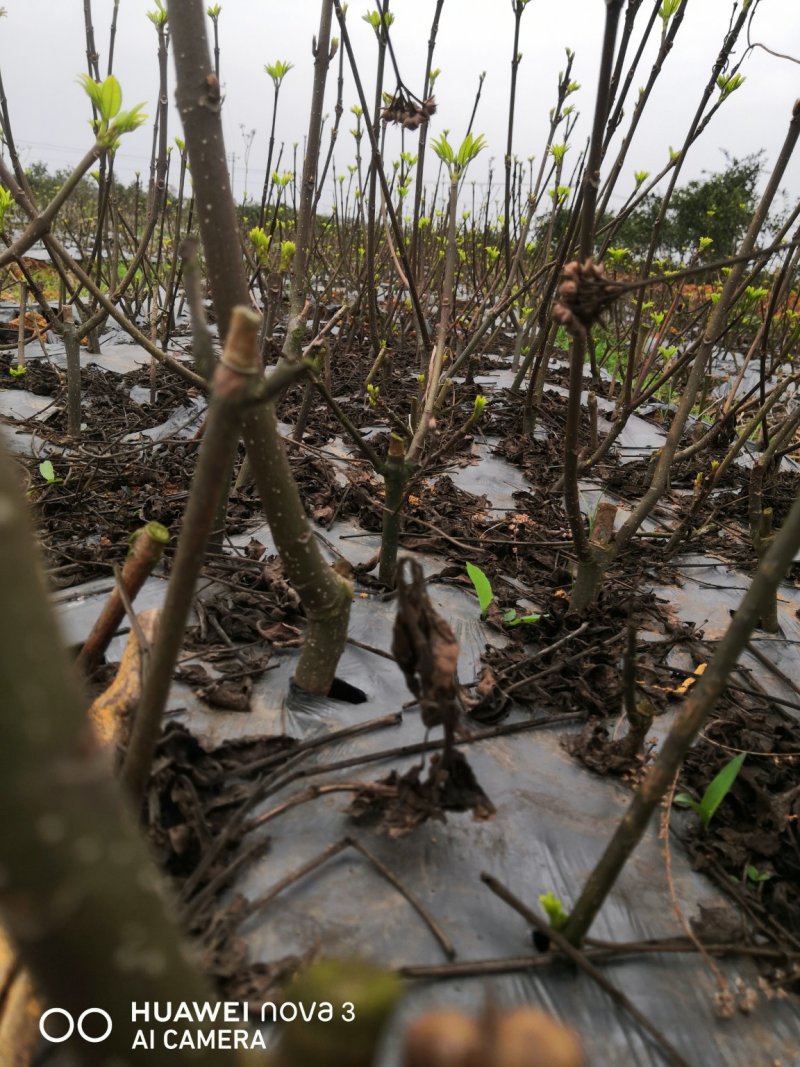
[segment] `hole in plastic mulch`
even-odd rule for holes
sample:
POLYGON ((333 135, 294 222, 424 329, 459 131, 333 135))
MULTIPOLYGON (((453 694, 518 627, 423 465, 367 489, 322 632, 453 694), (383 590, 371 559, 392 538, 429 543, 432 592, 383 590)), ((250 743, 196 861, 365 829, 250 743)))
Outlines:
POLYGON ((328 693, 329 698, 355 705, 367 702, 368 698, 367 694, 361 689, 353 685, 342 679, 335 677, 328 693))

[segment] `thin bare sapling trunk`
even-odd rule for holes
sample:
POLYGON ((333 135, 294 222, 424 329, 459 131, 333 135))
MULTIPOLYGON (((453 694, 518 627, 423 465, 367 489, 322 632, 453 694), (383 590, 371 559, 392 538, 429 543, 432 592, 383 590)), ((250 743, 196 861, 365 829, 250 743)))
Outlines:
MULTIPOLYGON (((572 608, 578 612, 593 599, 607 556, 607 547, 599 540, 590 541, 580 506, 580 495, 578 483, 579 435, 583 373, 586 351, 586 330, 581 323, 576 323, 572 333, 569 369, 569 384, 564 449, 564 504, 578 560, 578 569, 571 601, 572 608)), ((600 177, 599 172, 603 146, 603 133, 609 108, 610 86, 617 29, 624 0, 608 0, 594 120, 588 161, 584 172, 580 240, 580 260, 585 263, 592 255, 596 204, 600 177)))
MULTIPOLYGON (((439 401, 447 341, 451 327, 454 298, 457 255, 457 219, 458 195, 463 166, 455 162, 451 155, 449 201, 447 225, 447 243, 436 340, 427 370, 422 409, 412 440, 404 457, 401 439, 393 434, 390 440, 387 461, 381 471, 385 481, 385 486, 379 578, 388 587, 394 587, 400 527, 400 512, 405 502, 407 481, 417 466, 439 401)), ((434 145, 440 152, 444 146, 444 139, 434 145)), ((482 139, 475 141, 477 152, 482 139)))
MULTIPOLYGON (((421 288, 423 280, 420 268, 420 242, 419 223, 424 185, 424 171, 427 143, 428 123, 420 126, 417 154, 417 161, 415 178, 414 207, 410 256, 417 284, 421 288)), ((444 0, 437 0, 429 37, 422 100, 428 99, 431 92, 431 77, 434 52, 440 18, 444 0)))
POLYGON ((504 158, 505 183, 504 190, 503 253, 505 261, 506 275, 510 275, 511 265, 511 230, 510 226, 511 204, 511 181, 513 137, 516 97, 516 88, 518 69, 522 57, 519 48, 520 25, 523 13, 530 0, 512 0, 512 8, 515 20, 513 46, 511 65, 511 78, 506 152, 504 158))
POLYGON ((291 273, 289 316, 282 353, 284 358, 294 361, 302 359, 302 344, 305 333, 305 324, 302 318, 307 282, 308 264, 312 253, 314 222, 313 208, 322 132, 322 116, 328 68, 332 57, 330 46, 333 7, 332 0, 322 0, 319 28, 314 48, 314 75, 311 107, 303 171, 294 256, 291 273))
MULTIPOLYGON (((178 84, 178 106, 183 120, 199 214, 200 227, 221 334, 225 336, 234 305, 249 303, 247 283, 241 254, 234 203, 230 191, 219 110, 219 87, 209 82, 210 62, 202 0, 168 0, 178 84)), ((352 594, 349 585, 327 566, 310 529, 277 427, 274 408, 271 403, 253 407, 244 421, 252 448, 258 443, 265 453, 250 457, 258 481, 260 472, 268 471, 271 491, 262 496, 263 507, 286 572, 300 594, 308 620, 308 637, 296 669, 295 682, 302 688, 319 695, 329 690, 344 644, 352 594), (335 632, 340 641, 337 648, 321 634, 323 629, 335 632), (332 625, 333 605, 338 605, 339 623, 332 625)))

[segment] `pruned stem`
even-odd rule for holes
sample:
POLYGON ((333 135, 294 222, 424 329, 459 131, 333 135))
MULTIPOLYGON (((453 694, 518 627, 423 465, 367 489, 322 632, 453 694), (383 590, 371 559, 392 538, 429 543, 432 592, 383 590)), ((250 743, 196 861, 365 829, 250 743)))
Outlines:
MULTIPOLYGON (((168 531, 160 523, 152 522, 137 532, 131 551, 122 570, 121 580, 129 600, 133 601, 155 565, 159 560, 169 539, 168 531)), ((97 666, 123 618, 125 608, 119 589, 115 586, 83 646, 77 660, 78 664, 88 674, 97 666)))

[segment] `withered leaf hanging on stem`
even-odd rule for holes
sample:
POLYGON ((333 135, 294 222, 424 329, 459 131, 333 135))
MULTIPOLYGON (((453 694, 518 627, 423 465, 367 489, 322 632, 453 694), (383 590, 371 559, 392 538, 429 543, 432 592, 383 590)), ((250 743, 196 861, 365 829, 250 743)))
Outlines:
POLYGON ((351 816, 360 821, 378 821, 391 836, 400 836, 431 818, 444 821, 446 811, 472 811, 475 818, 491 818, 496 811, 479 784, 465 757, 453 747, 460 716, 461 698, 457 674, 458 644, 449 624, 435 612, 428 598, 422 568, 416 560, 405 559, 400 562, 397 575, 398 611, 394 631, 392 650, 412 693, 419 701, 423 723, 428 729, 439 724, 444 728, 445 741, 442 753, 432 758, 427 778, 422 777, 423 765, 416 765, 401 775, 394 771, 381 782, 366 786, 357 793, 349 809, 351 816))
POLYGON ((427 594, 422 568, 416 560, 406 558, 400 561, 397 574, 398 611, 394 627, 392 651, 412 693, 419 700, 423 722, 427 728, 442 724, 445 735, 445 763, 451 748, 460 710, 459 684, 457 675, 458 643, 449 624, 434 611, 427 594))

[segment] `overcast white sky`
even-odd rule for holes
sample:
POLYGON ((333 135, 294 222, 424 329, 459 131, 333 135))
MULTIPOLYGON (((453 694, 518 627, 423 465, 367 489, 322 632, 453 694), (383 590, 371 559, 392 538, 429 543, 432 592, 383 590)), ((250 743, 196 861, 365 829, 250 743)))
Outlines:
MULTIPOLYGON (((318 24, 320 0, 223 0, 220 27, 224 125, 228 153, 236 153, 235 184, 240 198, 245 193, 242 127, 257 130, 249 161, 249 194, 257 197, 263 180, 272 103, 272 86, 263 65, 282 58, 294 64, 282 88, 276 139, 286 142, 282 170, 291 166, 292 142, 304 143, 312 75, 311 39, 318 24)), ((77 162, 89 143, 89 103, 75 79, 86 67, 82 0, 5 0, 7 17, 0 21, 0 63, 15 134, 26 161, 41 159, 56 167, 77 162)), ((488 71, 474 130, 485 134, 490 148, 474 163, 471 178, 483 183, 492 157, 496 181, 502 181, 513 27, 512 0, 445 0, 434 63, 443 69, 435 90, 440 109, 430 125, 434 135, 449 128, 453 142, 461 139, 469 119, 480 72, 488 71)), ((582 88, 572 99, 582 115, 568 160, 568 172, 588 132, 593 105, 605 4, 600 0, 532 0, 523 17, 514 151, 523 159, 541 152, 565 46, 576 50, 573 75, 582 88)), ((670 145, 680 145, 727 27, 733 4, 728 0, 691 0, 681 31, 635 141, 624 173, 657 169, 665 162, 670 145)), ((785 136, 793 102, 800 94, 800 66, 756 50, 745 60, 746 83, 726 103, 693 152, 684 174, 688 178, 723 164, 721 148, 740 156, 763 148, 772 161, 785 136)), ((114 69, 122 84, 126 107, 144 100, 152 117, 157 90, 156 33, 145 13, 154 7, 152 0, 121 0, 114 69)), ((405 82, 420 94, 434 0, 392 0, 394 45, 405 82)), ((800 3, 796 0, 761 0, 752 36, 775 50, 800 56, 800 3)), ((375 35, 360 17, 374 5, 368 0, 350 0, 348 23, 369 99, 373 96, 375 35)), ((151 139, 150 125, 125 139, 118 155, 117 172, 127 180, 138 170, 147 173, 151 139)), ((345 116, 335 156, 340 173, 352 159, 350 107, 358 98, 346 67, 344 96, 345 116)), ((107 63, 112 0, 92 0, 94 24, 102 71, 107 63)), ((800 194, 800 159, 795 158, 783 185, 793 198, 800 194)), ((329 79, 326 109, 332 114, 336 89, 335 62, 329 79)), ((173 109, 170 138, 182 132, 173 109)), ((399 151, 399 135, 389 139, 391 156, 399 151)), ((639 18, 643 23, 653 0, 645 0, 639 18)), ((170 62, 171 99, 175 76, 170 62)), ((395 88, 391 72, 385 88, 395 88)))

